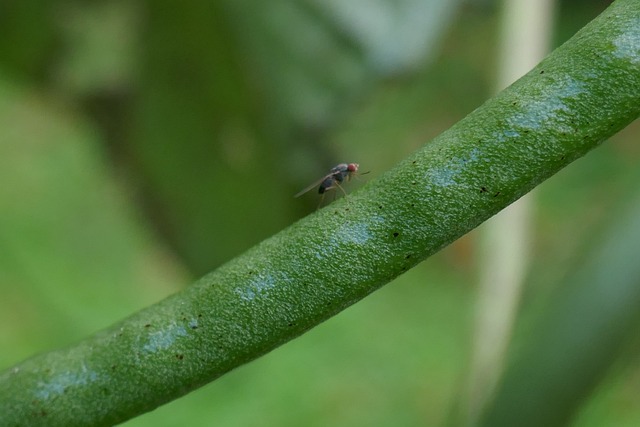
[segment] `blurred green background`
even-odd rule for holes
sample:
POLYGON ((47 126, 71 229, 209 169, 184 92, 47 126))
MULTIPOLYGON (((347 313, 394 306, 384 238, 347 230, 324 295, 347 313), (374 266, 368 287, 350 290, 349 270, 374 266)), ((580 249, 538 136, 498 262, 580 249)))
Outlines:
MULTIPOLYGON (((339 162, 358 162, 374 178, 481 104, 494 90, 500 3, 494 1, 396 0, 287 0, 156 1, 0 0, 0 370, 33 354, 72 343, 168 295, 315 209, 318 197, 312 192, 297 200, 291 196, 339 162)), ((461 406, 469 367, 478 257, 475 232, 470 234, 360 303, 287 345, 187 396, 125 424, 132 426, 395 426, 444 425, 461 406)), ((542 316, 570 277, 637 195, 640 126, 635 123, 591 154, 572 165, 537 189, 531 258, 514 341, 526 347, 527 328, 542 316)), ((579 402, 562 403, 573 426, 640 425, 640 369, 636 320, 630 320, 619 333, 628 344, 612 350, 599 367, 596 380, 583 388, 579 402)), ((605 9, 609 1, 557 1, 553 43, 556 47, 605 9)), ((542 358, 559 348, 538 348, 542 358)), ((558 312, 572 313, 571 298, 558 312)), ((635 312, 637 305, 619 309, 635 312)))

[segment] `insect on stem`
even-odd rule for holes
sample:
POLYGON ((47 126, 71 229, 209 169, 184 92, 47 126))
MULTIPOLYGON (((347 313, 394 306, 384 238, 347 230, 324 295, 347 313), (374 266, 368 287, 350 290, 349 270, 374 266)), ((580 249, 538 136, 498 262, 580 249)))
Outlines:
POLYGON ((324 194, 329 191, 339 188, 345 196, 348 195, 340 183, 347 182, 353 177, 358 175, 359 164, 355 163, 341 163, 334 167, 324 176, 296 194, 294 197, 298 197, 306 193, 312 189, 318 186, 318 192, 321 196, 320 205, 324 199, 324 194))

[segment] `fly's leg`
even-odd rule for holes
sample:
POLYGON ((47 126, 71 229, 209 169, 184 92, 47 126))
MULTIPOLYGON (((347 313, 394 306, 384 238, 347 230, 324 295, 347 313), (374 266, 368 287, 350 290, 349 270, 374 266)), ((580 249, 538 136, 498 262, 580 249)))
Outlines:
MULTIPOLYGON (((346 203, 349 203, 349 199, 347 196, 347 194, 343 187, 337 182, 335 182, 335 184, 342 192, 344 196, 344 201, 345 199, 346 203)), ((334 192, 334 201, 337 194, 337 192, 334 192)))
MULTIPOLYGON (((335 182, 335 184, 342 192, 345 198, 347 197, 347 194, 343 187, 337 182, 335 182)), ((334 196, 334 201, 335 199, 335 194, 334 196)))

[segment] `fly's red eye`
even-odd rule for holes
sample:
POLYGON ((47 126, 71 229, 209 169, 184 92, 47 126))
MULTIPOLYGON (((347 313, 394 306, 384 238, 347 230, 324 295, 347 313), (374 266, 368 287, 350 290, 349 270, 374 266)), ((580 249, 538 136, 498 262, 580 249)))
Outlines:
POLYGON ((353 163, 349 163, 347 167, 347 170, 350 172, 356 172, 358 170, 358 166, 360 165, 353 163))

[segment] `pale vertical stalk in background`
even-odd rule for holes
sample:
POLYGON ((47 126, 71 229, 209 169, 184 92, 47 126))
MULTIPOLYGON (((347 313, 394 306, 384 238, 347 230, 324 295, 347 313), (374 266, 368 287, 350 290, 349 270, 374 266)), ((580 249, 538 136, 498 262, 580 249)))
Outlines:
MULTIPOLYGON (((479 266, 479 285, 473 336, 473 346, 469 381, 468 420, 473 423, 489 399, 501 374, 506 350, 510 339, 515 316, 528 265, 530 242, 530 228, 533 205, 532 194, 528 194, 488 221, 481 228, 479 266)), ((535 66, 544 56, 549 48, 552 29, 554 0, 504 0, 502 26, 500 34, 497 73, 497 90, 502 90, 535 66)))

